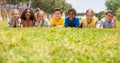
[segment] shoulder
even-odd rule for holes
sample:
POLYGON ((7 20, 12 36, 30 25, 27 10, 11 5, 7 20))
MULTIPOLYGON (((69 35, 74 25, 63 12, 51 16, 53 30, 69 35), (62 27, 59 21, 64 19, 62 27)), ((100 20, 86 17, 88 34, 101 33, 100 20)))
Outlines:
POLYGON ((86 18, 86 16, 84 16, 80 19, 83 20, 87 19, 86 18))
POLYGON ((103 17, 100 21, 101 26, 102 25, 105 25, 106 23, 106 19, 104 18, 103 17))
POLYGON ((37 21, 35 21, 35 25, 38 25, 40 23, 37 21))
POLYGON ((105 22, 106 20, 107 19, 103 18, 102 17, 101 22, 105 22))
POLYGON ((62 20, 65 18, 61 17, 62 20))
POLYGON ((69 16, 65 17, 65 21, 69 21, 69 17, 67 17, 69 16))
POLYGON ((59 20, 64 21, 64 18, 60 17, 62 18, 59 20))
POLYGON ((46 18, 45 17, 45 22, 49 22, 50 21, 46 18))
POLYGON ((18 22, 21 22, 21 19, 19 17, 18 22))
POLYGON ((39 22, 37 21, 35 21, 35 26, 38 26, 39 22))
POLYGON ((53 17, 50 19, 53 20, 55 18, 53 17))
POLYGON ((53 18, 52 17, 50 21, 53 23, 56 21, 54 17, 53 18))
POLYGON ((40 23, 37 21, 35 21, 35 23, 40 23))
POLYGON ((45 21, 49 21, 46 17, 45 20, 45 21))
POLYGON ((12 19, 11 17, 8 21, 10 22, 14 20, 12 19))
POLYGON ((98 21, 98 18, 95 16, 94 15, 94 20, 97 21, 98 21))
POLYGON ((86 21, 86 16, 85 16, 81 18, 81 21, 82 23, 86 21))
POLYGON ((8 22, 10 25, 13 21, 11 17, 8 21, 8 22))
POLYGON ((77 17, 75 17, 75 20, 79 20, 79 18, 77 17))
POLYGON ((65 19, 69 19, 68 15, 66 18, 65 16, 65 19))

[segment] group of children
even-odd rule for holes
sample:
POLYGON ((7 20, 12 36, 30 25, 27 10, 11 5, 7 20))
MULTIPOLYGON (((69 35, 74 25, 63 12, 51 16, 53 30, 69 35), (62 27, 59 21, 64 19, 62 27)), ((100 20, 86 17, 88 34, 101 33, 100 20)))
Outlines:
POLYGON ((86 12, 85 16, 81 18, 81 19, 76 16, 76 14, 77 14, 75 9, 69 9, 67 13, 67 17, 64 18, 62 17, 63 13, 61 9, 60 8, 56 8, 53 12, 53 15, 50 21, 48 20, 45 12, 41 10, 35 13, 34 11, 29 8, 28 8, 24 10, 22 14, 20 14, 20 13, 17 9, 13 9, 11 12, 11 17, 8 22, 10 28, 11 27, 35 27, 33 26, 38 27, 75 27, 90 28, 97 28, 95 27, 104 28, 116 28, 116 24, 113 12, 109 10, 109 11, 106 12, 106 16, 102 19, 101 20, 99 24, 99 27, 98 24, 98 20, 96 16, 95 18, 94 11, 92 9, 88 9, 86 12))

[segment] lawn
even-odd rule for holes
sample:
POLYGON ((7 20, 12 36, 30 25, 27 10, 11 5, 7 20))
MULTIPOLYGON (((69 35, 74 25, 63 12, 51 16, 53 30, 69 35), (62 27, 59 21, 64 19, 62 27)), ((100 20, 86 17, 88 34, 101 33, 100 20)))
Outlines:
POLYGON ((120 61, 120 22, 117 22, 117 28, 115 29, 90 29, 72 28, 34 28, 36 27, 28 28, 8 28, 7 26, 7 22, 5 21, 0 21, 0 63, 119 63, 120 61))

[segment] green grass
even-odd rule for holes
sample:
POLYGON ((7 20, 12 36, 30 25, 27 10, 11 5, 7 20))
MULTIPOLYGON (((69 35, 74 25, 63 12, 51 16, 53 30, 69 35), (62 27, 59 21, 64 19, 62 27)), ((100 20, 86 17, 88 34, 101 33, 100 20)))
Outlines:
POLYGON ((8 28, 7 26, 7 22, 5 21, 0 21, 0 63, 119 63, 120 61, 120 26, 120 22, 117 23, 117 29, 89 29, 71 28, 34 28, 36 27, 28 28, 8 28))

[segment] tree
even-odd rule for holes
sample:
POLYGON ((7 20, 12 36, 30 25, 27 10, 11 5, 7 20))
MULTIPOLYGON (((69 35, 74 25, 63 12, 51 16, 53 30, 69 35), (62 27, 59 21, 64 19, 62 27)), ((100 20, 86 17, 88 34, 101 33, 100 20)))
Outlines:
POLYGON ((35 8, 39 8, 48 13, 53 13, 54 8, 61 8, 65 13, 68 9, 72 8, 72 6, 64 1, 65 0, 34 0, 32 4, 32 7, 35 8))
POLYGON ((116 16, 117 19, 120 20, 120 0, 106 0, 106 6, 108 10, 112 10, 116 16))
POLYGON ((115 12, 119 7, 120 9, 120 0, 106 0, 106 6, 108 10, 111 10, 115 12))
POLYGON ((120 9, 119 7, 116 11, 116 17, 120 22, 120 9))
POLYGON ((12 4, 17 5, 22 2, 23 3, 29 2, 29 0, 7 0, 5 1, 9 4, 12 4))
POLYGON ((103 18, 104 16, 105 18, 105 11, 102 11, 98 13, 98 16, 99 20, 103 18))

